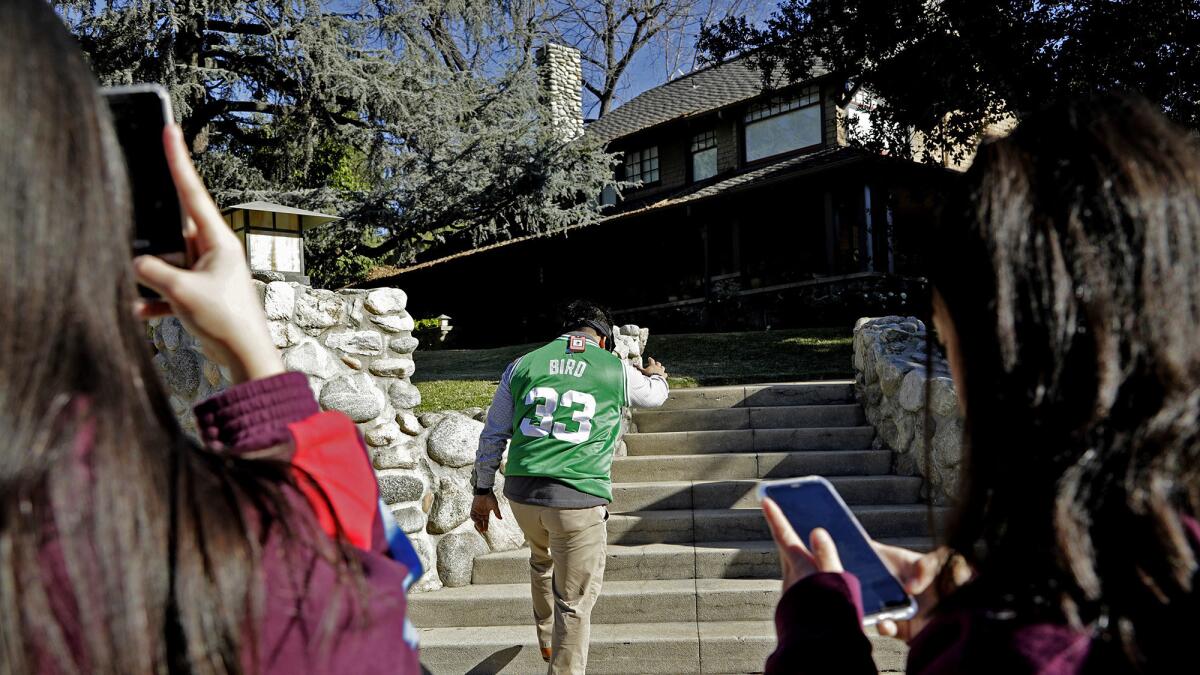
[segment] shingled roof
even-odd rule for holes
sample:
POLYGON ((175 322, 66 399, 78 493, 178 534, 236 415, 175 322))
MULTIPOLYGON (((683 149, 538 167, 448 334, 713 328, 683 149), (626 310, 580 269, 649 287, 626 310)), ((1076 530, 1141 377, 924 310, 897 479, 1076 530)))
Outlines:
MULTIPOLYGON (((710 112, 761 95, 764 89, 761 73, 750 65, 744 57, 721 64, 704 68, 642 93, 591 123, 587 128, 587 134, 605 143, 671 121, 710 112)), ((818 63, 811 74, 814 79, 829 72, 825 67, 818 63)))

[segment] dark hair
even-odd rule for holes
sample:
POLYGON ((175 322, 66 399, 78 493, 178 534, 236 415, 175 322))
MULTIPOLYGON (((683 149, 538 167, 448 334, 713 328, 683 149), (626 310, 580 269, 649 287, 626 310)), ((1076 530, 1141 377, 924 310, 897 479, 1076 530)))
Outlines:
POLYGON ((593 302, 586 300, 576 300, 569 303, 564 309, 562 325, 564 331, 570 331, 588 328, 595 330, 611 343, 613 332, 613 321, 608 311, 593 302))
POLYGON ((1147 619, 1162 620, 1162 610, 1192 593, 1197 561, 1180 516, 1197 513, 1200 466, 1200 213, 1200 160, 1194 140, 1146 102, 1131 97, 1107 96, 1084 102, 1060 105, 1029 117, 1008 138, 983 144, 967 178, 968 188, 935 239, 931 279, 957 332, 965 400, 965 460, 960 498, 948 535, 948 545, 977 569, 974 592, 1031 616, 1041 611, 1119 639, 1132 662, 1142 667, 1172 663, 1169 650, 1186 650, 1141 629, 1147 619))
POLYGON ((7 35, 0 61, 0 315, 0 614, 0 673, 24 673, 47 667, 60 672, 134 673, 165 672, 223 673, 240 671, 245 652, 256 669, 256 626, 261 605, 260 544, 268 528, 283 527, 287 543, 300 539, 352 575, 345 550, 290 523, 285 485, 294 483, 289 465, 269 458, 254 460, 214 455, 190 441, 181 432, 151 364, 144 327, 131 316, 136 293, 130 262, 131 213, 125 175, 109 118, 76 43, 44 0, 0 1, 0 23, 7 35), (55 606, 53 587, 66 584, 74 598, 72 607, 55 606), (46 560, 59 557, 49 543, 61 549, 62 571, 46 567, 46 560))

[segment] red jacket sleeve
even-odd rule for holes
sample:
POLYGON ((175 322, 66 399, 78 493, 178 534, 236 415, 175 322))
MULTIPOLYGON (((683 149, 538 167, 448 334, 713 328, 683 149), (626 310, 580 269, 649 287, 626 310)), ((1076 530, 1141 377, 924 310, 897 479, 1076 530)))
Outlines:
POLYGON ((766 662, 765 673, 810 674, 876 674, 877 670, 871 655, 872 645, 862 629, 861 591, 858 580, 852 573, 816 573, 796 583, 784 593, 776 609, 775 621, 778 641, 777 647, 766 662))
POLYGON ((277 446, 288 447, 299 487, 311 505, 323 530, 332 537, 336 534, 338 522, 349 542, 363 549, 382 553, 387 551, 379 508, 378 485, 359 431, 350 419, 340 412, 321 412, 304 375, 295 371, 237 385, 198 404, 195 411, 201 438, 214 451, 241 453, 277 446))
POLYGON ((380 515, 378 486, 358 429, 345 414, 330 410, 289 425, 295 448, 292 463, 296 467, 298 484, 312 506, 324 531, 333 536, 339 522, 348 541, 361 549, 381 552, 387 548, 383 543, 383 529, 380 515))

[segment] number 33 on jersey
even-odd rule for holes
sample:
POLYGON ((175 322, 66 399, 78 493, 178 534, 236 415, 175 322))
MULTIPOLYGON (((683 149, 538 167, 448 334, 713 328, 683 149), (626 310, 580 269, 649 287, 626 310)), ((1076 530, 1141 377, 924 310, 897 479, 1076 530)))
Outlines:
POLYGON ((620 412, 626 401, 624 366, 620 359, 589 340, 581 352, 576 336, 564 336, 522 357, 514 369, 510 385, 514 406, 513 433, 505 475, 550 477, 562 481, 583 492, 611 500, 609 472, 620 429, 620 412))

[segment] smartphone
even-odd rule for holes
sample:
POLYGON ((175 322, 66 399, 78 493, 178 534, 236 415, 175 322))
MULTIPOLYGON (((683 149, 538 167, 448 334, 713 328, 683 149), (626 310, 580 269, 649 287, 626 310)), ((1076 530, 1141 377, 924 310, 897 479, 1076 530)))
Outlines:
POLYGON ((866 532, 832 485, 822 477, 810 476, 762 483, 758 487, 758 500, 769 498, 778 505, 796 532, 807 545, 812 529, 820 527, 826 529, 832 537, 845 570, 854 574, 861 584, 864 618, 863 625, 870 625, 886 619, 905 620, 915 615, 917 607, 914 598, 906 592, 900 583, 887 568, 873 548, 866 532))
MULTIPOLYGON (((131 85, 102 88, 101 92, 109 106, 126 167, 132 200, 134 221, 132 247, 133 255, 156 255, 179 254, 186 257, 186 245, 183 234, 183 213, 168 164, 163 142, 164 128, 174 122, 169 96, 162 86, 154 84, 131 85)), ((146 288, 138 288, 144 297, 153 297, 153 293, 146 288)))

